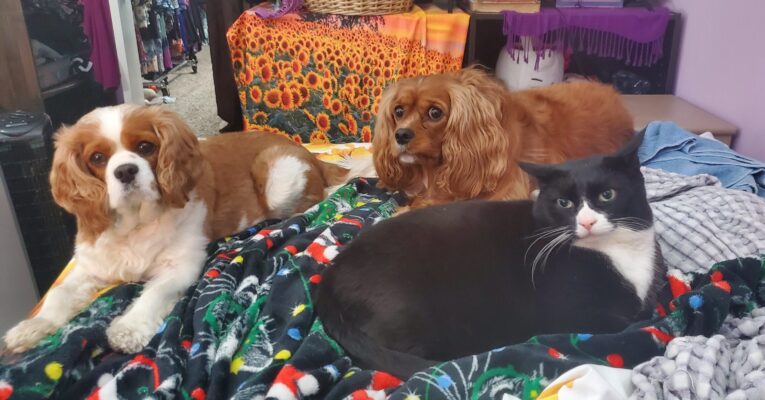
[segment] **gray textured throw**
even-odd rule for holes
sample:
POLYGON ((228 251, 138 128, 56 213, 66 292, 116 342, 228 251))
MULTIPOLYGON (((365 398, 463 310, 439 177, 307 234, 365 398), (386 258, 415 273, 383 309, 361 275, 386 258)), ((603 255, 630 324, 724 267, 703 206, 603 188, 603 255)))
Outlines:
POLYGON ((765 307, 753 311, 751 315, 743 318, 730 317, 725 321, 720 334, 709 338, 701 336, 675 338, 669 343, 664 356, 655 358, 634 368, 632 375, 632 381, 635 386, 631 399, 652 400, 696 399, 757 400, 765 399, 765 307))
MULTIPOLYGON (((717 179, 709 175, 686 176, 643 167, 642 171, 645 178, 648 198, 653 210, 657 236, 668 269, 685 272, 706 273, 714 263, 734 258, 765 253, 765 200, 749 193, 722 188, 717 179)), ((664 356, 657 357, 634 368, 631 379, 636 388, 630 398, 644 400, 707 399, 746 400, 765 399, 765 307, 753 311, 751 315, 741 318, 728 317, 719 334, 709 338, 701 336, 679 337, 669 342, 664 356)))
POLYGON ((700 273, 706 272, 714 263, 738 257, 743 257, 765 253, 765 200, 747 192, 722 188, 716 178, 708 175, 686 176, 644 167, 642 171, 645 179, 648 198, 654 213, 655 228, 664 258, 668 268, 700 273))

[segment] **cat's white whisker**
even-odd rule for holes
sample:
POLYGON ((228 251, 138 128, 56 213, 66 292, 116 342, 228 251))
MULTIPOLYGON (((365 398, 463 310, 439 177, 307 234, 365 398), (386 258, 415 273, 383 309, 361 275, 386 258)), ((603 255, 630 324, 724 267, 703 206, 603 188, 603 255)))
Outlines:
POLYGON ((628 222, 632 222, 642 224, 647 224, 648 222, 643 219, 635 217, 622 217, 618 218, 614 218, 613 221, 628 222))
POLYGON ((529 252, 535 246, 537 242, 544 239, 567 231, 569 228, 565 226, 562 227, 552 228, 540 230, 542 231, 528 237, 529 239, 539 235, 528 247, 524 255, 524 262, 528 261, 527 257, 529 252))
POLYGON ((615 226, 627 229, 635 232, 644 230, 649 229, 651 225, 646 221, 642 219, 634 217, 623 217, 621 218, 616 218, 611 221, 615 224, 615 226))
POLYGON ((555 241, 556 240, 566 232, 560 232, 556 237, 552 239, 543 246, 537 254, 537 256, 535 257, 532 269, 532 276, 536 266, 541 259, 542 257, 548 249, 552 246, 555 241))
POLYGON ((561 232, 570 229, 566 226, 560 226, 562 227, 544 228, 539 230, 535 233, 531 235, 530 235, 526 238, 533 238, 539 236, 544 236, 548 235, 552 233, 561 232))
POLYGON ((548 251, 546 255, 542 264, 542 269, 543 271, 547 263, 547 261, 549 257, 555 249, 557 247, 563 244, 570 239, 573 234, 568 233, 564 233, 564 234, 558 237, 554 240, 553 239, 553 244, 548 251))
POLYGON ((543 247, 537 254, 532 264, 531 276, 532 282, 532 286, 536 289, 534 277, 536 269, 536 268, 544 253, 544 252, 550 244, 552 242, 548 242, 543 247))
MULTIPOLYGON (((541 266, 543 270, 549 256, 556 247, 564 243, 568 240, 574 235, 571 231, 567 230, 563 230, 560 234, 545 244, 541 250, 537 254, 532 265, 531 277, 532 279, 532 284, 535 288, 534 276, 537 266, 541 260, 542 262, 541 266)), ((530 248, 526 250, 528 251, 530 248)))

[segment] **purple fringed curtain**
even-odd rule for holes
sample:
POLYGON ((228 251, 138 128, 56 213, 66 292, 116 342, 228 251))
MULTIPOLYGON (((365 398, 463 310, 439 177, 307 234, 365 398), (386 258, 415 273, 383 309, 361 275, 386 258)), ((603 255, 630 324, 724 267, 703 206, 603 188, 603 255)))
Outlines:
POLYGON ((547 51, 562 51, 569 48, 604 57, 624 59, 627 65, 646 66, 656 63, 662 56, 664 35, 670 16, 669 10, 663 7, 658 7, 651 10, 640 8, 607 9, 593 8, 555 9, 543 9, 538 13, 520 13, 512 11, 504 11, 504 33, 508 37, 506 48, 514 60, 521 54, 528 63, 529 53, 533 51, 536 56, 536 67, 547 51))
MULTIPOLYGON (((273 18, 277 18, 282 16, 290 12, 299 10, 302 6, 302 0, 281 0, 280 4, 270 7, 266 5, 261 5, 256 8, 255 13, 260 17, 266 19, 273 18)), ((220 0, 213 0, 216 1, 222 1, 220 0)))

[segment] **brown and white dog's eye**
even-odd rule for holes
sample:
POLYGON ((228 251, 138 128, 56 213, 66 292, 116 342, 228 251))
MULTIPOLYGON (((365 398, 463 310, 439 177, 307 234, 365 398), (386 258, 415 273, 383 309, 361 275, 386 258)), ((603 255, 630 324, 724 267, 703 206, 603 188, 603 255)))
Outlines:
POLYGON ((143 156, 147 156, 152 154, 155 150, 157 146, 152 143, 147 141, 142 141, 140 142, 139 142, 136 148, 137 153, 143 156))
POLYGON ((396 106, 394 110, 394 117, 396 118, 400 118, 404 116, 405 111, 403 107, 401 106, 396 106))
POLYGON ((99 152, 95 152, 93 153, 92 153, 89 160, 91 164, 95 165, 96 166, 102 166, 107 163, 107 158, 104 153, 99 152))
POLYGON ((443 113, 443 111, 439 108, 435 106, 431 106, 428 111, 428 115, 430 119, 435 120, 436 120, 442 117, 443 113))

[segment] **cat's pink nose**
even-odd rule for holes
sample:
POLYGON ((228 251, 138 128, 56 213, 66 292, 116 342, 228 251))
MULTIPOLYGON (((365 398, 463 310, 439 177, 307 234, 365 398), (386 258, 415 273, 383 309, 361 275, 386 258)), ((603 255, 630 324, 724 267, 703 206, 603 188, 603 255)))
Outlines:
POLYGON ((588 231, 590 231, 591 230, 593 226, 597 221, 595 218, 589 217, 583 217, 578 219, 577 223, 588 231))

